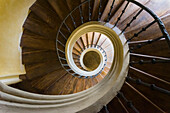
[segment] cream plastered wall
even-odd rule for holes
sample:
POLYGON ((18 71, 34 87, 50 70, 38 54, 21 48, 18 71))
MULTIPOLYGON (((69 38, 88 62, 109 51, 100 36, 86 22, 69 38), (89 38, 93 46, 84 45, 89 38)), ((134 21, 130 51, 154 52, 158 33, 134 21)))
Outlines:
POLYGON ((25 72, 24 66, 22 65, 21 58, 21 49, 19 45, 21 36, 23 31, 22 26, 28 14, 29 8, 35 1, 36 0, 0 0, 0 80, 4 82, 6 78, 8 82, 7 84, 9 84, 10 78, 14 83, 14 79, 15 77, 15 82, 19 81, 18 75, 20 74, 24 74, 25 72))

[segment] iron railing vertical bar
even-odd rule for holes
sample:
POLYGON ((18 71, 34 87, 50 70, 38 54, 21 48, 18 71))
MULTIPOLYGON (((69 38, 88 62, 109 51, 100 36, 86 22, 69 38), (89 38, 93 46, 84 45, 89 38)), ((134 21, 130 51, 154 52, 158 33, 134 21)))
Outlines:
POLYGON ((88 0, 89 10, 89 21, 91 21, 91 15, 92 17, 91 8, 91 0, 88 0))
POLYGON ((98 17, 98 21, 100 21, 101 17, 102 12, 101 14, 102 2, 102 0, 100 0, 99 8, 98 17))
POLYGON ((122 92, 118 92, 118 98, 121 97, 122 97, 125 102, 126 102, 128 107, 132 109, 135 113, 139 113, 139 112, 134 106, 131 101, 127 100, 127 99, 122 92))
POLYGON ((146 26, 147 27, 142 28, 139 32, 135 33, 134 34, 132 37, 127 40, 127 42, 131 41, 133 38, 138 37, 138 35, 142 33, 144 31, 145 31, 156 22, 155 20, 153 21, 146 26))
POLYGON ((126 26, 122 31, 120 34, 122 34, 129 26, 130 28, 131 23, 138 17, 136 16, 140 16, 139 15, 143 10, 142 8, 132 19, 126 26))
POLYGON ((118 18, 114 26, 114 27, 117 26, 118 22, 122 19, 121 18, 125 12, 125 11, 129 4, 129 1, 128 1, 125 7, 122 11, 120 16, 118 18))
POLYGON ((113 0, 112 5, 111 5, 109 13, 108 12, 107 22, 109 22, 111 14, 115 1, 116 0, 113 0))

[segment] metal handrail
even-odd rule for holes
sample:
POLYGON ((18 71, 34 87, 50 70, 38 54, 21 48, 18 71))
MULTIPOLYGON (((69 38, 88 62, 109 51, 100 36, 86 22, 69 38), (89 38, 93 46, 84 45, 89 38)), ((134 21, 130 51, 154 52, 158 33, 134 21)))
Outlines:
MULTIPOLYGON (((118 26, 117 25, 123 15, 126 11, 127 7, 128 7, 129 3, 132 3, 136 5, 142 9, 133 17, 133 18, 126 26, 121 33, 122 33, 127 29, 125 28, 130 27, 130 24, 136 19, 139 14, 140 16, 140 13, 144 10, 150 14, 154 19, 154 21, 153 21, 144 28, 142 28, 139 32, 134 34, 134 36, 133 36, 126 41, 128 42, 132 40, 132 39, 136 37, 141 33, 147 29, 155 23, 157 23, 159 25, 159 29, 160 28, 163 35, 164 36, 159 37, 159 40, 162 40, 160 39, 165 38, 168 43, 169 47, 170 45, 170 37, 168 33, 165 28, 165 26, 161 20, 155 13, 145 6, 138 2, 134 0, 125 0, 128 1, 121 13, 121 14, 118 18, 114 26, 118 26)), ((58 43, 59 43, 63 46, 65 45, 61 43, 62 42, 58 40, 59 34, 62 34, 63 37, 67 40, 67 39, 61 31, 61 27, 62 29, 63 25, 65 25, 69 32, 70 33, 71 33, 70 28, 67 26, 66 21, 68 18, 70 16, 74 25, 75 30, 78 26, 77 26, 75 21, 72 15, 77 9, 79 9, 81 17, 81 24, 85 23, 83 22, 83 18, 82 11, 80 8, 85 4, 88 3, 89 7, 88 6, 89 10, 89 21, 93 21, 93 19, 91 17, 92 13, 91 15, 91 8, 90 4, 91 0, 87 0, 83 2, 73 9, 65 18, 62 22, 59 28, 56 39, 56 44, 57 54, 61 65, 62 63, 60 59, 61 58, 59 54, 60 49, 58 49, 58 43)), ((109 21, 112 9, 113 9, 115 0, 113 0, 113 2, 110 8, 109 14, 108 15, 107 22, 109 21)), ((100 21, 101 17, 101 8, 102 6, 101 1, 103 0, 100 0, 99 11, 98 17, 98 21, 100 21)), ((158 41, 157 38, 155 41, 154 38, 152 42, 158 41)), ((149 40, 147 44, 151 44, 149 40)), ((67 66, 69 65, 65 64, 63 65, 69 67, 67 66)), ((63 54, 66 54, 64 53, 66 52, 62 51, 63 54)), ((63 68, 67 70, 69 70, 64 67, 63 68)), ((144 45, 140 46, 141 47, 144 45)))

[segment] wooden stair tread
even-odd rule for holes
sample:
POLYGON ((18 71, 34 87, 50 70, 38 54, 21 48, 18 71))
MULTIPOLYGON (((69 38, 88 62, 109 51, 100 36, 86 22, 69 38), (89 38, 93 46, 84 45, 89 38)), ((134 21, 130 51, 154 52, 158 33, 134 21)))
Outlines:
POLYGON ((63 88, 62 92, 60 93, 63 95, 68 94, 72 94, 73 93, 77 83, 78 80, 79 79, 73 76, 72 77, 68 82, 67 82, 63 88))
MULTIPOLYGON (((121 18, 121 19, 118 24, 118 26, 122 24, 119 23, 122 23, 125 19, 129 17, 129 15, 131 15, 136 11, 140 8, 139 7, 132 3, 129 3, 129 4, 126 10, 126 14, 125 12, 122 17, 121 18)), ((122 11, 125 7, 127 3, 127 1, 125 1, 121 6, 112 17, 110 21, 111 24, 115 24, 118 18, 121 14, 122 11)), ((143 4, 147 3, 149 0, 136 0, 139 1, 143 4)))
POLYGON ((41 52, 46 51, 48 50, 44 50, 38 49, 39 50, 31 48, 27 48, 23 47, 25 48, 22 47, 22 54, 28 54, 34 52, 41 52))
POLYGON ((73 93, 79 92, 84 90, 83 87, 84 83, 83 85, 84 81, 84 79, 80 79, 82 78, 78 79, 76 86, 73 93))
MULTIPOLYGON (((121 89, 123 93, 127 99, 132 101, 134 106, 135 106, 136 109, 140 112, 162 112, 158 109, 156 108, 158 107, 156 107, 145 98, 138 93, 128 85, 125 83, 122 88, 123 89, 121 89), (151 109, 145 109, 146 107, 149 108, 151 109), (134 97, 135 94, 135 99, 134 97)), ((128 111, 130 111, 133 109, 129 109, 127 106, 128 111)))
POLYGON ((30 65, 25 65, 26 71, 26 75, 27 79, 32 79, 37 77, 46 75, 47 74, 60 68, 61 66, 59 61, 55 60, 51 61, 43 63, 30 65))
POLYGON ((25 48, 23 47, 29 48, 41 50, 49 50, 56 51, 56 46, 54 41, 47 40, 37 39, 32 38, 28 37, 26 38, 22 38, 21 41, 21 45, 20 43, 21 47, 25 48))
MULTIPOLYGON (((163 35, 158 25, 159 24, 154 24, 145 31, 138 35, 139 36, 133 39, 132 40, 132 41, 147 40, 157 38, 163 35)), ((125 37, 129 38, 133 36, 135 32, 136 33, 140 31, 141 30, 143 30, 141 29, 145 27, 149 24, 145 24, 141 26, 137 26, 139 27, 133 30, 128 31, 125 33, 125 37)), ((170 15, 164 17, 163 16, 162 21, 164 24, 168 33, 170 33, 170 15)))
MULTIPOLYGON (((111 113, 129 113, 125 110, 127 109, 125 108, 124 107, 119 99, 119 98, 116 97, 110 102, 109 103, 107 106, 108 110, 111 111, 113 112, 111 113)), ((104 109, 102 113, 106 112, 105 111, 104 109)))
POLYGON ((151 74, 157 77, 167 81, 170 82, 170 76, 169 75, 170 71, 168 67, 170 66, 170 64, 168 63, 159 63, 155 64, 141 64, 143 65, 137 64, 135 64, 132 66, 138 69, 151 74))
MULTIPOLYGON (((84 23, 89 21, 89 3, 87 2, 81 6, 82 14, 84 23)), ((87 0, 81 0, 82 3, 86 1, 87 0)), ((91 0, 91 3, 94 1, 92 0, 91 0)), ((92 4, 91 4, 91 5, 92 5, 92 4)))
POLYGON ((71 11, 81 3, 81 0, 66 0, 68 6, 70 10, 71 11))
POLYGON ((62 93, 63 89, 63 88, 65 85, 65 84, 69 82, 73 76, 69 74, 67 74, 64 76, 59 80, 54 83, 53 86, 52 86, 46 91, 46 95, 47 94, 60 95, 62 93))
POLYGON ((61 20, 60 19, 52 8, 51 8, 49 3, 47 2, 49 1, 43 0, 40 0, 36 1, 32 7, 29 9, 36 14, 38 16, 45 22, 52 27, 57 30, 61 22, 60 22, 61 20))
POLYGON ((53 37, 51 38, 45 37, 38 34, 32 32, 26 29, 24 29, 22 36, 22 38, 27 38, 28 37, 36 39, 40 39, 53 40, 53 41, 57 39, 53 37))
POLYGON ((92 84, 93 86, 97 84, 98 82, 97 78, 95 77, 90 80, 92 80, 92 84))
MULTIPOLYGON (((158 91, 152 90, 148 87, 146 87, 142 85, 137 85, 136 83, 128 82, 129 83, 140 92, 144 95, 155 104, 160 107, 163 111, 168 112, 169 112, 169 103, 168 105, 169 101, 169 96, 158 91)), ((142 105, 144 105, 143 103, 142 105)), ((135 107, 137 107, 136 105, 135 107)))
MULTIPOLYGON (((108 0, 108 2, 105 8, 103 13, 102 14, 101 20, 103 21, 107 21, 108 15, 110 11, 110 10, 113 0, 108 0)), ((114 3, 113 9, 112 9, 110 17, 111 18, 115 12, 119 9, 119 7, 123 4, 124 0, 115 0, 114 3)))
MULTIPOLYGON (((93 8, 94 9, 93 12, 92 17, 93 17, 92 21, 93 20, 97 21, 98 20, 99 12, 100 1, 99 0, 95 0, 93 8)), ((103 13, 106 6, 109 0, 103 0, 101 1, 101 5, 102 7, 100 9, 100 13, 102 14, 103 13)), ((103 15, 101 15, 101 16, 102 16, 103 15)), ((100 18, 101 18, 101 17, 100 16, 100 18)))
POLYGON ((53 29, 47 24, 40 19, 36 15, 31 12, 28 16, 23 26, 24 28, 25 29, 26 29, 32 32, 45 37, 50 38, 54 38, 52 39, 56 38, 56 35, 57 31, 53 29))
POLYGON ((28 64, 39 63, 46 62, 52 60, 58 60, 57 55, 58 54, 54 51, 38 51, 40 52, 35 52, 22 54, 22 60, 23 64, 27 64, 28 66, 28 64))
POLYGON ((84 79, 83 84, 84 84, 83 89, 84 90, 88 89, 88 88, 92 87, 92 80, 90 79, 84 79))
POLYGON ((132 69, 135 67, 133 67, 129 69, 129 76, 131 76, 133 78, 137 79, 141 79, 141 80, 146 82, 149 83, 155 84, 155 85, 165 89, 170 90, 169 83, 170 82, 164 81, 166 82, 162 81, 164 79, 160 80, 162 78, 156 78, 156 76, 154 75, 152 75, 149 73, 144 72, 147 74, 145 74, 139 71, 143 71, 141 70, 137 71, 139 70, 134 70, 138 68, 132 69))
POLYGON ((48 0, 48 1, 53 8, 56 12, 62 21, 69 13, 70 12, 68 7, 67 4, 66 0, 59 1, 57 0, 48 0), (63 6, 64 6, 64 7, 63 8, 63 6))
MULTIPOLYGON (((170 53, 168 44, 167 44, 166 40, 159 40, 161 41, 157 41, 151 44, 146 45, 140 48, 133 51, 135 53, 147 55, 156 56, 169 58, 170 57, 170 53), (153 48, 155 49, 152 49, 153 48)), ((135 46, 135 44, 131 44, 130 47, 135 46)))
MULTIPOLYGON (((143 4, 154 12, 159 17, 166 13, 169 9, 166 7, 169 7, 169 2, 166 0, 164 0, 160 1, 162 2, 158 1, 151 0, 146 3, 141 3, 143 4)), ((148 13, 144 11, 137 17, 139 18, 135 20, 131 25, 133 28, 134 29, 135 29, 144 24, 145 24, 149 23, 153 21, 153 17, 148 14, 148 13)), ((127 23, 126 21, 125 23, 127 23)))
POLYGON ((47 74, 42 77, 39 77, 31 81, 32 88, 33 87, 37 89, 42 91, 43 93, 45 91, 52 85, 57 81, 61 79, 62 77, 66 75, 67 72, 62 68, 60 68, 55 71, 47 74))

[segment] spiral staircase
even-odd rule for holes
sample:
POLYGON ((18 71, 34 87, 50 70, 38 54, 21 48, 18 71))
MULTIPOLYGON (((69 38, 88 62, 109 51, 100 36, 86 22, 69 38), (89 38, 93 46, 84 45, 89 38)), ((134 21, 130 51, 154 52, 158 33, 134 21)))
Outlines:
POLYGON ((19 76, 22 82, 8 86, 0 82, 0 108, 2 113, 51 113, 73 113, 77 112, 84 113, 134 113, 153 113, 170 112, 170 80, 169 76, 170 70, 170 53, 169 49, 170 45, 170 37, 168 33, 170 30, 169 22, 170 18, 168 5, 159 9, 163 4, 156 5, 159 10, 150 11, 159 1, 149 0, 37 0, 31 7, 27 18, 23 26, 24 30, 22 36, 20 45, 22 49, 22 62, 26 68, 26 73, 19 76))

